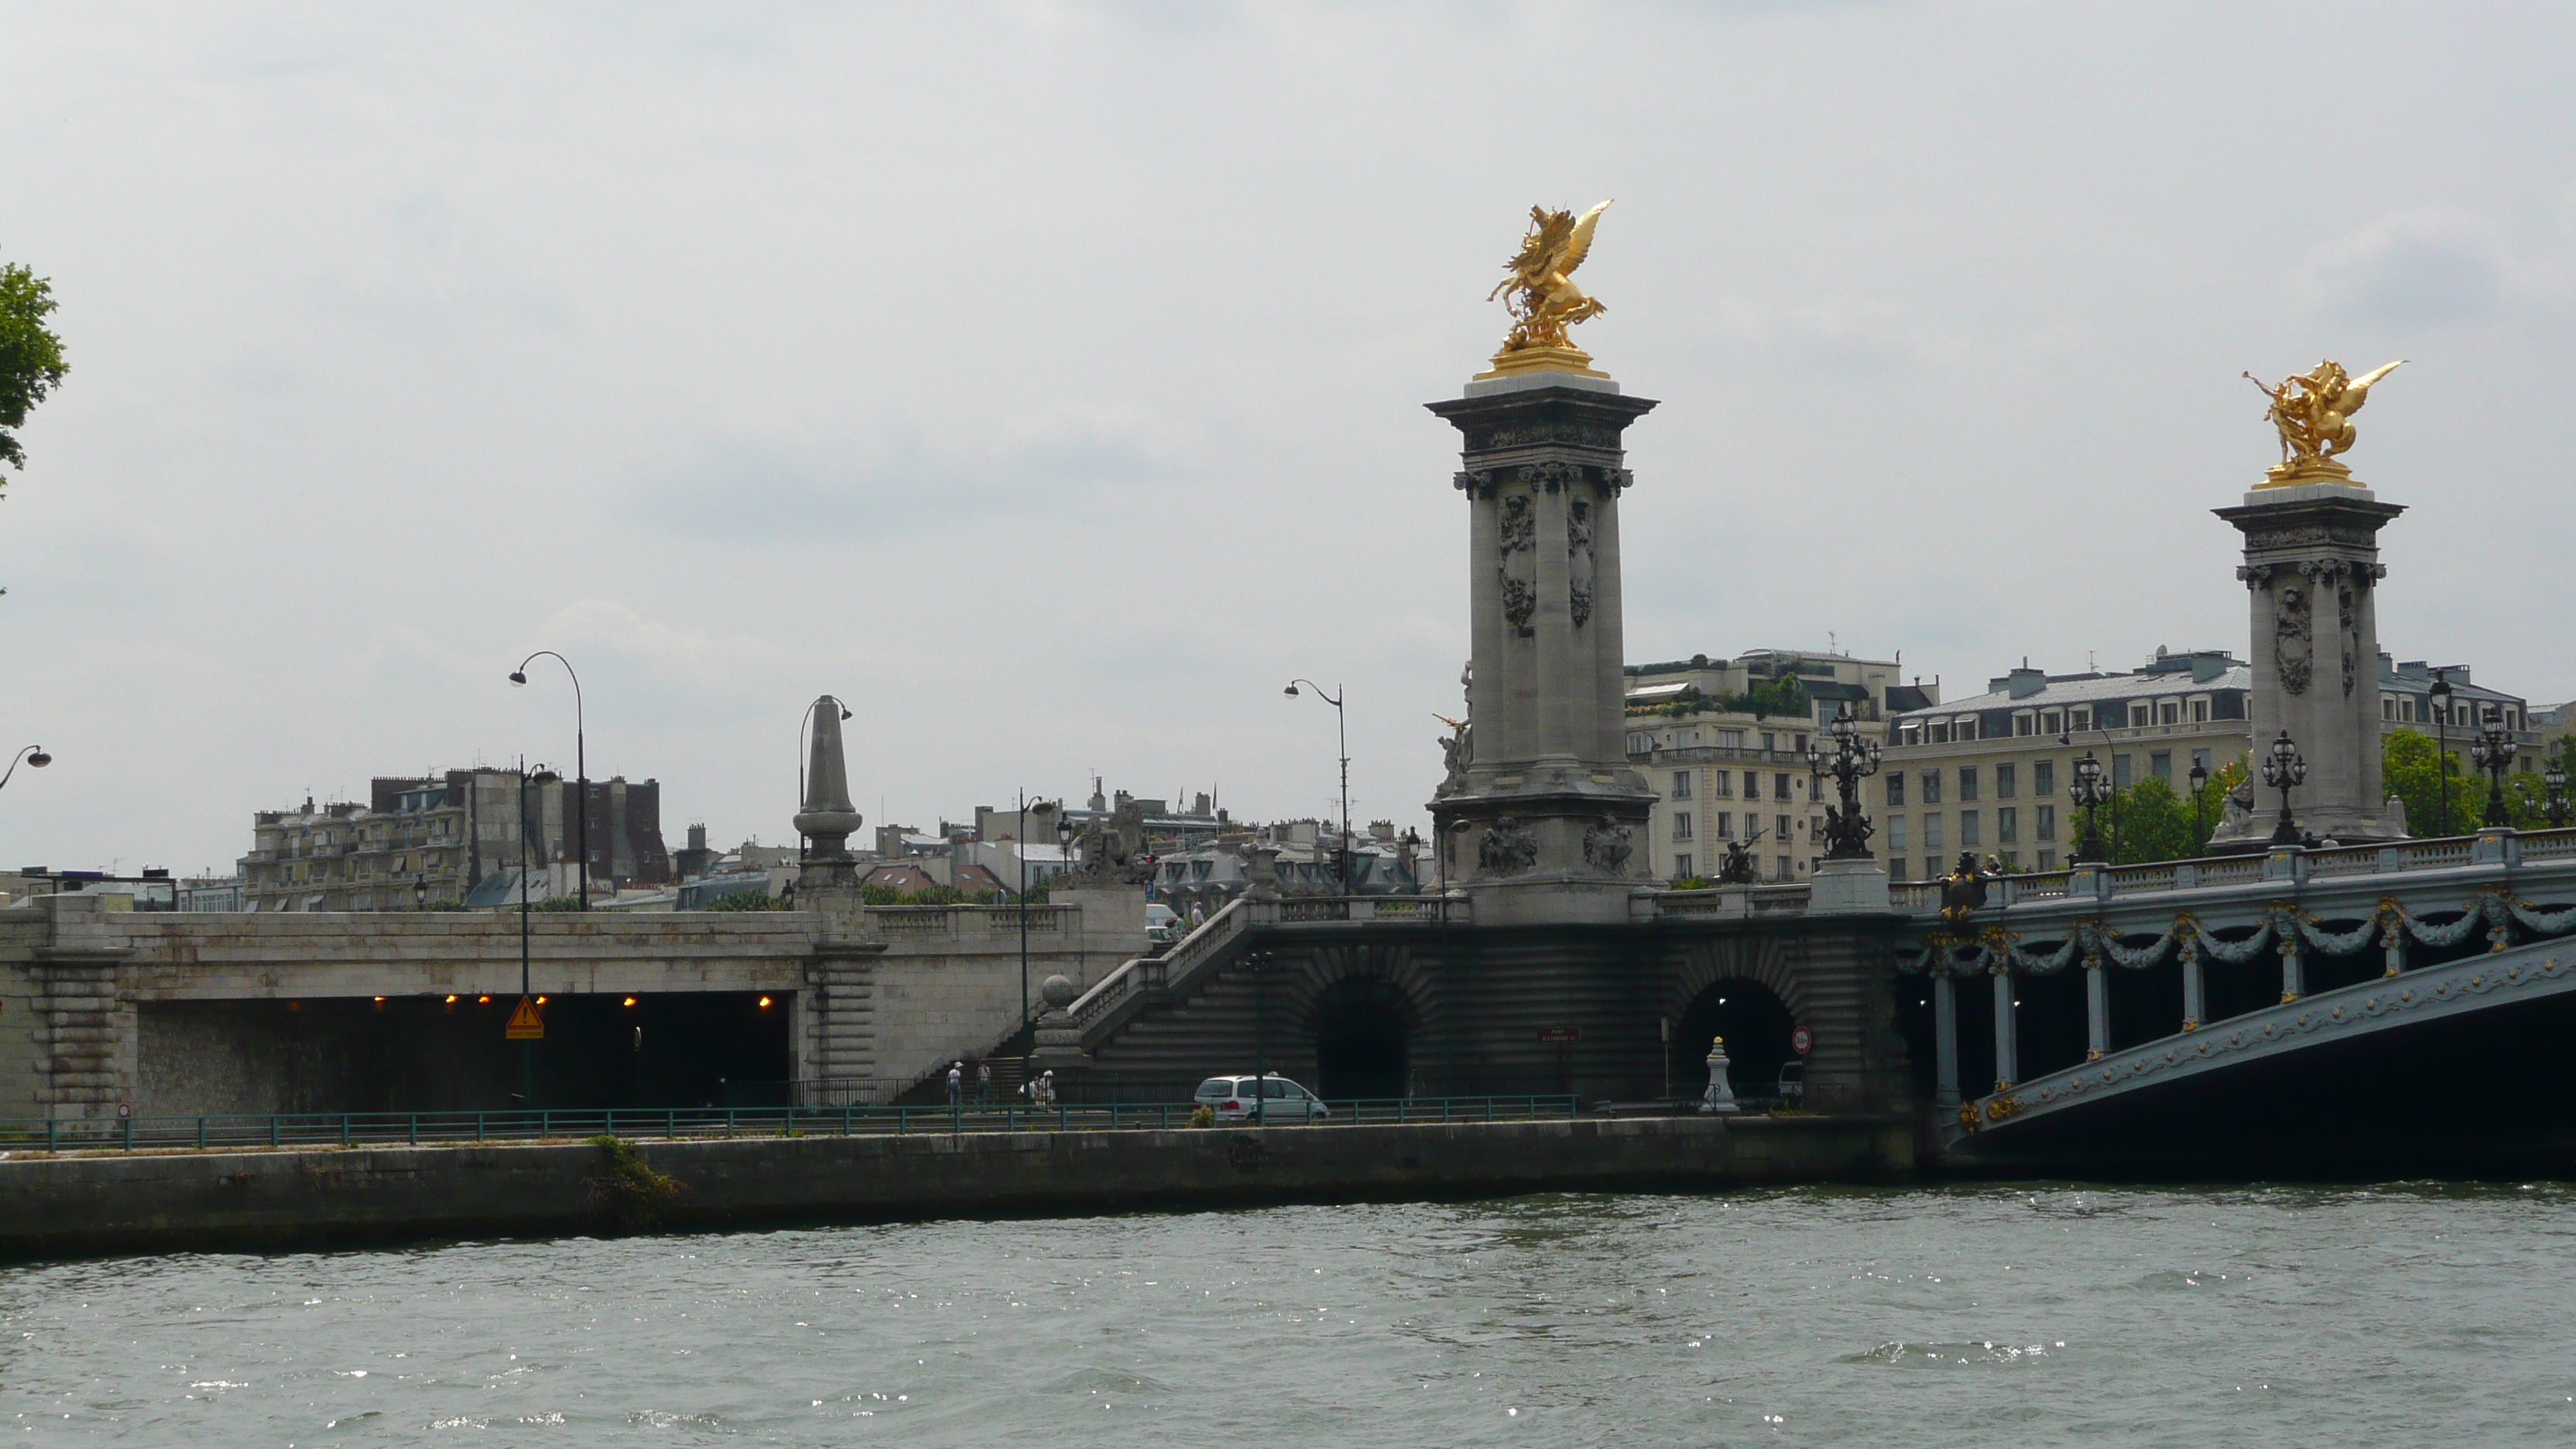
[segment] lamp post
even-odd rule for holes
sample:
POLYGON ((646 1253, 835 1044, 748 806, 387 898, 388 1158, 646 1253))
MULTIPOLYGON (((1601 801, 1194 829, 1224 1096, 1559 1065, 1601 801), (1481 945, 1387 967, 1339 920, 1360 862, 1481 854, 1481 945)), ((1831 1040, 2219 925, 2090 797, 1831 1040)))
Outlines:
POLYGON ((2504 725, 2499 710, 2489 708, 2481 732, 2470 744, 2472 762, 2489 775, 2490 786, 2482 823, 2488 827, 2509 827, 2512 821, 2503 789, 2503 778, 2518 753, 2518 745, 2504 725))
POLYGON ((1030 801, 1023 790, 1018 795, 1018 838, 1015 842, 1014 853, 1018 863, 1019 896, 1018 907, 1019 948, 1022 1004, 1021 1026, 1025 1029, 1029 1020, 1028 868, 1027 851, 1029 832, 1027 821, 1031 813, 1050 818, 1059 811, 1060 802, 1030 801))
MULTIPOLYGON (((797 755, 799 778, 797 798, 801 803, 806 797, 806 733, 810 726, 815 708, 828 699, 838 710, 840 719, 846 721, 853 717, 852 712, 835 696, 820 696, 800 713, 800 735, 797 755)), ((799 856, 800 863, 806 858, 809 838, 800 829, 799 836, 800 843, 799 856)))
MULTIPOLYGON (((522 758, 518 792, 519 818, 522 841, 521 896, 522 1002, 532 1000, 532 977, 530 931, 531 905, 528 878, 531 867, 528 795, 531 787, 544 789, 560 782, 560 776, 540 765, 533 777, 529 774, 522 758)), ((522 1040, 521 1045, 521 1110, 534 1108, 534 1041, 522 1040)))
POLYGON ((563 656, 553 650, 540 650, 530 655, 508 677, 513 686, 525 686, 528 681, 525 668, 537 657, 555 657, 572 679, 576 695, 577 840, 579 859, 577 870, 579 909, 587 912, 590 908, 587 881, 588 852, 587 845, 587 805, 586 748, 582 693, 577 674, 563 656))
POLYGON ((416 874, 413 888, 415 911, 425 911, 427 907, 427 891, 425 873, 416 874))
POLYGON ((2083 862, 2105 863, 2106 852, 2096 825, 2096 808, 2112 797, 2112 791, 2101 764, 2090 750, 2073 762, 2069 794, 2070 802, 2085 811, 2083 834, 2077 849, 2083 862))
POLYGON ((1291 682, 1282 692, 1291 697, 1300 696, 1299 684, 1312 688, 1316 695, 1336 708, 1339 745, 1341 829, 1338 863, 1343 895, 1351 894, 1349 875, 1350 823, 1347 738, 1343 695, 1328 693, 1312 681, 1301 678, 1291 682))
POLYGON ((2552 828, 2565 828, 2569 823, 2571 811, 2567 790, 2568 772, 2563 764, 2553 759, 2543 770, 2543 780, 2547 787, 2547 816, 2552 828))
POLYGON ((1840 707, 1821 735, 1809 742, 1807 755, 1812 775, 1830 775, 1835 779, 1840 803, 1838 810, 1828 809, 1827 860, 1855 860, 1872 858, 1868 843, 1874 828, 1863 816, 1859 803, 1859 781, 1880 771, 1883 748, 1878 740, 1859 737, 1858 725, 1846 704, 1840 707), (1830 752, 1820 747, 1830 739, 1830 752))
POLYGON ((2278 822, 2269 842, 2276 846, 2295 846, 2301 843, 2301 834, 2291 810, 2290 797, 2292 789, 2304 781, 2308 767, 2285 728, 2271 745, 2262 765, 2262 777, 2266 786, 2280 791, 2282 800, 2278 822))
POLYGON ((1266 1016, 1266 981, 1268 973, 1275 964, 1275 954, 1268 951, 1252 951, 1245 956, 1245 967, 1253 979, 1256 1001, 1256 1092, 1254 1112, 1255 1124, 1266 1126, 1266 1103, 1268 1099, 1266 1016))
POLYGON ((2433 670, 2434 680, 2429 692, 2437 727, 2437 770, 2439 781, 2439 811, 2436 833, 2443 836, 2449 835, 2449 803, 2448 780, 2450 760, 2447 749, 2447 726, 2453 692, 2444 669, 2433 670))
POLYGON ((2193 852, 2196 857, 2205 847, 2204 821, 2205 805, 2202 793, 2210 774, 2205 764, 2196 759, 2187 775, 2192 791, 2194 814, 2193 852))
POLYGON ((50 765, 52 758, 40 745, 30 745, 21 748, 13 758, 5 771, 0 771, 0 787, 4 787, 13 775, 21 759, 32 768, 41 769, 50 765))

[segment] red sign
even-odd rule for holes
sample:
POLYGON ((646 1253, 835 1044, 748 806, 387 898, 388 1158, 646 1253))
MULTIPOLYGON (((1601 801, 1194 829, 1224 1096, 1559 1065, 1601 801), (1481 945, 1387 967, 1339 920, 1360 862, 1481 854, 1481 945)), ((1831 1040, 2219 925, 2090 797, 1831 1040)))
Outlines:
POLYGON ((1793 1029, 1791 1043, 1794 1052, 1802 1056, 1808 1054, 1812 1047, 1812 1036, 1807 1028, 1800 1026, 1793 1029))
POLYGON ((1578 1042, 1581 1038, 1580 1027, 1564 1026, 1566 1027, 1544 1027, 1536 1029, 1536 1040, 1542 1043, 1564 1044, 1578 1042))

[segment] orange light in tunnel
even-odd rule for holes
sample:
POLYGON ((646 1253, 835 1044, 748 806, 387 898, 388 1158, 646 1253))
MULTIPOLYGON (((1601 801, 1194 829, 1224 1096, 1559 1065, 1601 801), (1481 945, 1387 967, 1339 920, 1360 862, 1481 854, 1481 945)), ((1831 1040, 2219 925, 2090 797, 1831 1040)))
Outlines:
POLYGON ((622 1003, 623 1007, 632 1008, 638 1004, 636 997, 630 995, 624 998, 622 1003))
POLYGON ((488 994, 477 997, 478 1004, 489 1004, 492 999, 488 994))
POLYGON ((373 997, 374 1002, 381 1004, 386 1001, 387 998, 381 995, 373 997))
POLYGON ((540 995, 535 998, 537 1004, 541 1006, 547 1003, 549 999, 546 995, 540 995))
POLYGON ((455 1004, 459 999, 457 995, 453 994, 448 994, 445 998, 445 1004, 455 1004))
POLYGON ((758 1001, 758 1007, 766 1009, 772 1006, 772 998, 766 995, 762 995, 758 1001))

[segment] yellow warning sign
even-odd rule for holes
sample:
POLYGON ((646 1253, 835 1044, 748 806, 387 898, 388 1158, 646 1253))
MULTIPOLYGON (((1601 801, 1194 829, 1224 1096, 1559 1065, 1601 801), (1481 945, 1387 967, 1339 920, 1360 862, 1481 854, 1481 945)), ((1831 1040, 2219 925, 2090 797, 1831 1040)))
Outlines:
POLYGON ((508 1021, 505 1031, 505 1040, 541 1040, 544 1035, 543 1021, 533 1001, 523 996, 518 1002, 508 1021))

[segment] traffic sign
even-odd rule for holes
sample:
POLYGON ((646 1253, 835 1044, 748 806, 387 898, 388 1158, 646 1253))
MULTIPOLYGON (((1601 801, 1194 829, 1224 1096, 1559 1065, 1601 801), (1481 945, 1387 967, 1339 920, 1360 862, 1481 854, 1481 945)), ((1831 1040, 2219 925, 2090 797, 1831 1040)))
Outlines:
POLYGON ((1793 1029, 1791 1040, 1793 1051, 1798 1055, 1803 1056, 1810 1053, 1812 1046, 1812 1036, 1808 1028, 1800 1026, 1793 1029))
POLYGON ((1536 1030, 1536 1040, 1542 1043, 1554 1043, 1558 1044, 1578 1042, 1581 1038, 1580 1028, 1572 1026, 1542 1027, 1536 1030))
POLYGON ((505 1030, 505 1040, 541 1040, 544 1035, 543 1021, 533 1001, 523 995, 511 1015, 505 1030))

